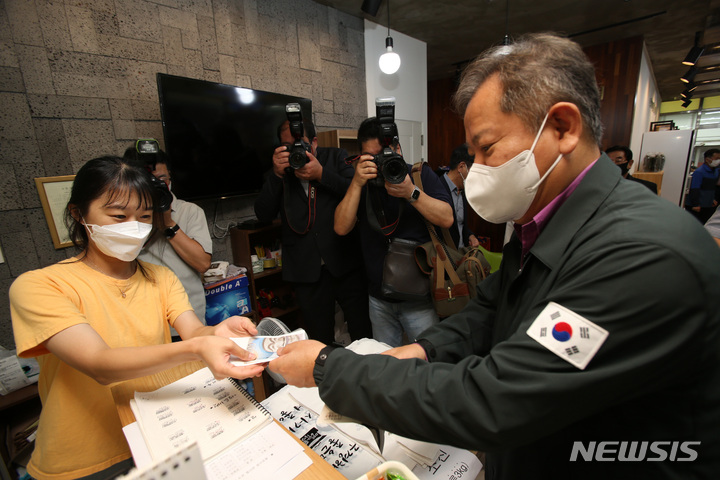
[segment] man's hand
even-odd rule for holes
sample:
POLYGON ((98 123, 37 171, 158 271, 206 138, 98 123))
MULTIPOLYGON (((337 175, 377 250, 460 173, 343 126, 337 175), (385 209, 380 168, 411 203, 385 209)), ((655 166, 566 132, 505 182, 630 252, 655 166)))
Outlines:
POLYGON ((352 181, 357 187, 361 188, 365 186, 369 180, 377 177, 377 165, 373 160, 373 156, 365 154, 361 156, 354 164, 355 172, 352 181))
POLYGON ((273 171, 276 176, 283 178, 286 168, 289 167, 289 155, 288 146, 282 145, 274 150, 273 159, 273 171))
POLYGON ((475 248, 479 246, 480 244, 479 240, 478 239, 475 235, 470 235, 468 239, 469 245, 471 247, 475 248))
POLYGON ((402 183, 398 184, 392 184, 386 181, 385 183, 385 187, 389 195, 394 197, 409 199, 415 187, 409 175, 406 175, 402 183))
POLYGON ((311 180, 319 181, 321 180, 323 168, 315 156, 311 152, 306 152, 307 158, 307 162, 302 168, 295 170, 295 176, 302 180, 313 181, 311 180))
POLYGON ((278 351, 279 357, 269 363, 268 367, 271 371, 276 372, 282 376, 289 385, 300 387, 312 387, 316 386, 313 376, 313 370, 315 365, 315 361, 319 353, 325 345, 320 342, 313 340, 306 340, 291 343, 278 351))
POLYGON ((214 335, 227 338, 238 337, 245 337, 258 335, 257 329, 252 320, 247 317, 235 315, 237 316, 232 316, 223 321, 215 327, 214 335))
POLYGON ((389 355, 399 359, 409 359, 413 358, 417 359, 426 360, 426 353, 424 349, 416 343, 415 343, 393 348, 380 353, 384 355, 389 355))

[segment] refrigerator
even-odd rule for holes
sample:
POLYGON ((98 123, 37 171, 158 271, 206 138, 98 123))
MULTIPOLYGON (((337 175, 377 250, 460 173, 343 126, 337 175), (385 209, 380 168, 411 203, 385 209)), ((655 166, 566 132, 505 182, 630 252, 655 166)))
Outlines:
POLYGON ((640 155, 634 159, 638 170, 647 154, 661 153, 665 155, 665 160, 660 196, 679 206, 683 206, 686 185, 688 181, 690 161, 694 140, 695 130, 670 130, 664 131, 645 132, 643 135, 640 155))

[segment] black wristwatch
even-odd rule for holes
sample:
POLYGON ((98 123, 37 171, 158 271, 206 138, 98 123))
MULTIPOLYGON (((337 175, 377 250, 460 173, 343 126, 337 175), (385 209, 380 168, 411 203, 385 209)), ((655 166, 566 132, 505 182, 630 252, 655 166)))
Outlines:
POLYGON ((165 233, 165 236, 169 239, 174 237, 180 228, 178 224, 175 225, 175 226, 167 228, 164 233, 165 233))
POLYGON ((407 200, 411 203, 413 203, 419 198, 420 194, 421 191, 419 187, 415 186, 413 192, 412 191, 410 198, 407 200))

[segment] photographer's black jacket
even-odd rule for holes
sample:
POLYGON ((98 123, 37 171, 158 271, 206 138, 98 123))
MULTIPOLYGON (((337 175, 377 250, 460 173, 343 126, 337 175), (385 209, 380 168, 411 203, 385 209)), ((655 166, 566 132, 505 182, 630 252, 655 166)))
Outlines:
POLYGON ((344 149, 319 147, 317 151, 317 158, 323 169, 321 182, 313 181, 309 184, 316 188, 316 199, 314 209, 299 179, 291 173, 280 179, 271 170, 254 205, 257 218, 261 221, 272 221, 280 214, 282 222, 283 280, 291 282, 314 282, 319 279, 321 270, 321 258, 332 275, 338 277, 361 266, 361 258, 357 236, 355 232, 345 236, 338 236, 334 231, 334 216, 335 208, 345 195, 354 174, 353 166, 345 164, 344 160, 348 155, 344 149), (305 231, 314 214, 314 221, 309 229, 305 231))

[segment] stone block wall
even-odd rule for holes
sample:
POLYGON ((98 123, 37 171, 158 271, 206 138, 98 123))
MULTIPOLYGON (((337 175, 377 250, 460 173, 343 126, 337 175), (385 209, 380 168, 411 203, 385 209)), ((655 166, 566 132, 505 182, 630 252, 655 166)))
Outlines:
MULTIPOLYGON (((0 2, 0 244, 6 262, 0 265, 0 346, 14 348, 7 292, 12 281, 24 271, 40 268, 75 254, 74 249, 54 249, 33 178, 73 174, 89 159, 102 154, 121 154, 136 137, 163 139, 155 74, 159 72, 309 98, 313 101, 314 118, 318 129, 356 128, 366 115, 366 98, 362 20, 309 0, 4 0, 0 2)), ((253 215, 251 196, 236 199, 202 202, 214 238, 214 259, 232 260, 228 237, 221 237, 227 225, 253 215)))

